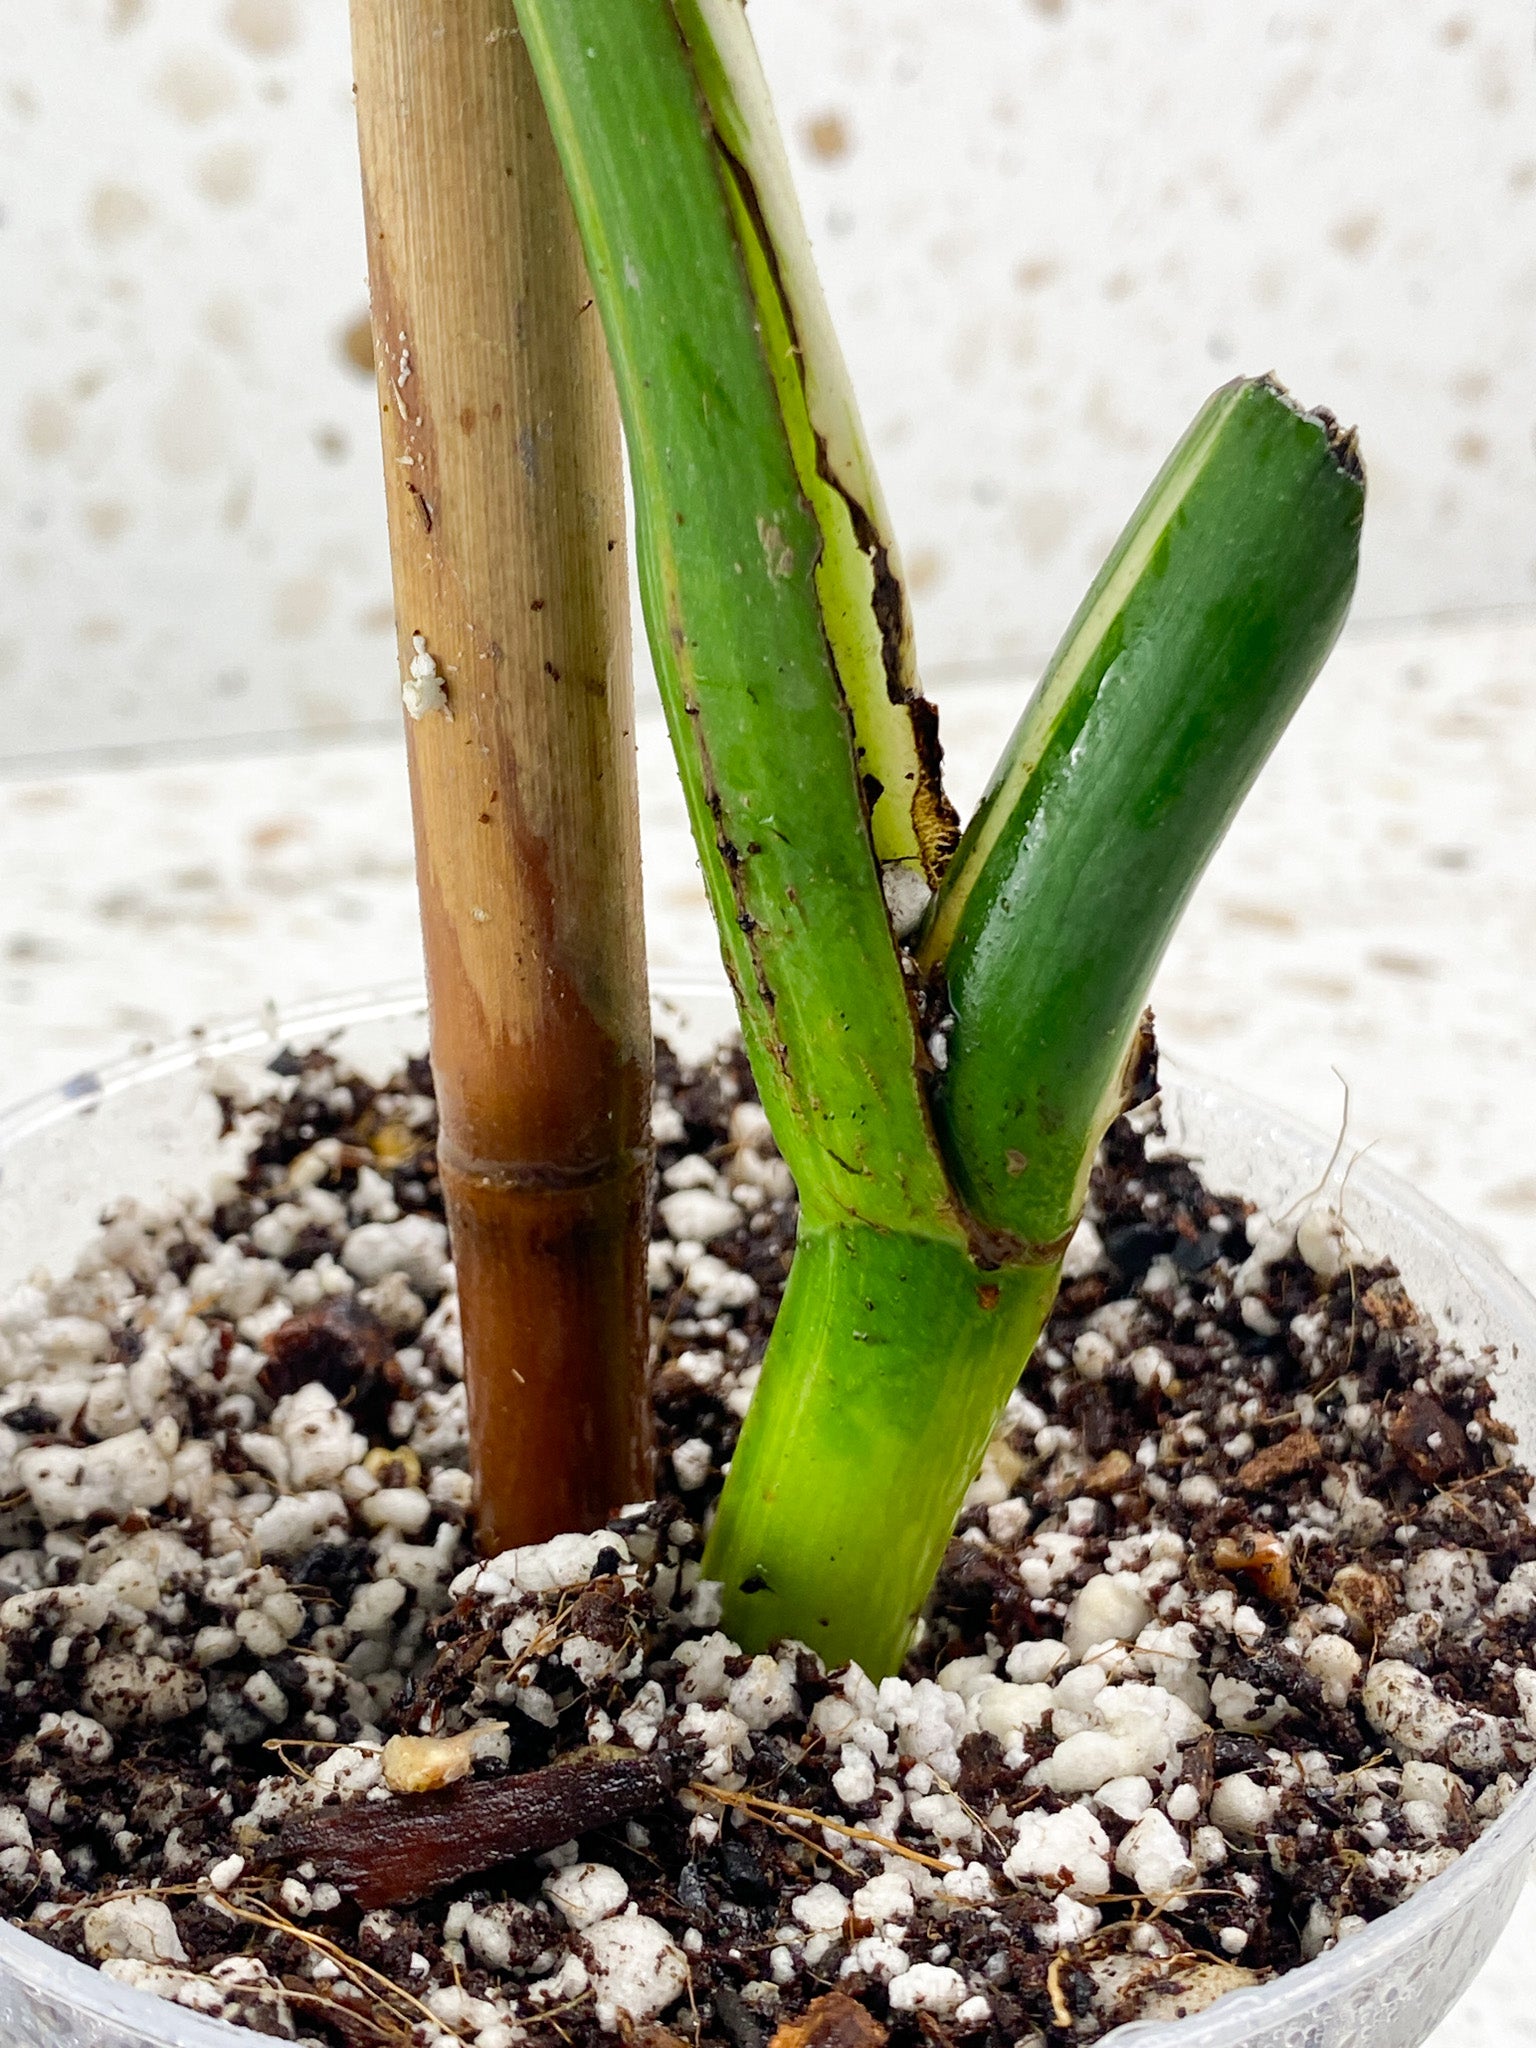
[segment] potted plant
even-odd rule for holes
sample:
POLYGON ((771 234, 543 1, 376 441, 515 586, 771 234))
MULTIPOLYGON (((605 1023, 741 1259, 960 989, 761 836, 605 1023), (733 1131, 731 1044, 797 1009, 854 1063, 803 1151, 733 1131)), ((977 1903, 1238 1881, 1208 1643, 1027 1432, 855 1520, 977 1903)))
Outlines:
MULTIPOLYGON (((1077 614, 964 833, 943 795, 934 713, 919 693, 898 559, 811 266, 743 15, 735 0, 616 7, 395 0, 355 10, 359 119, 436 1081, 410 1067, 381 1090, 323 1051, 280 1059, 275 1102, 225 1098, 253 1148, 212 1209, 119 1217, 77 1280, 7 1311, 18 1588, 0 1612, 17 1735, 6 1881, 47 1892, 31 1923, 125 1981, 214 2015, 332 2041, 686 2030, 735 2043, 1093 2037, 1120 2017, 1174 2018, 1343 1939, 1440 1872, 1511 1804, 1536 1742, 1524 1653, 1536 1543, 1479 1363, 1443 1352, 1393 1270, 1352 1251, 1335 1208, 1268 1223, 1152 1143, 1146 987, 1190 888, 1340 628, 1352 589, 1365 483, 1353 437, 1261 377, 1217 392, 1162 469, 1077 614), (751 1066, 654 1077, 640 931, 612 363, 631 461, 647 627, 751 1066), (671 1492, 648 1506, 647 1289, 654 1259, 680 1280, 697 1349, 662 1340, 671 1492), (470 1557, 452 1397, 463 1376, 480 1564, 470 1557), (664 1239, 648 1220, 653 1137, 662 1150, 664 1239), (97 1845, 79 1806, 123 1797, 97 1845), (157 1882, 134 1877, 159 1816, 157 1882), (774 1311, 760 1362, 744 1318, 774 1311), (186 1791, 194 1735, 208 1798, 186 1791), (296 1766, 262 1775, 263 1738, 296 1766)), ((1425 1925, 1461 1938, 1493 1844, 1425 1925)), ((1284 2025, 1283 1999, 1231 2024, 1284 2025)))
MULTIPOLYGON (((523 1417, 504 1441, 502 1360, 529 1343, 493 1290, 539 1301, 546 1330, 637 1287, 644 1198, 633 1168, 643 1099, 633 881, 614 812, 622 778, 582 729, 622 733, 628 710, 606 673, 613 642, 543 658, 556 552, 582 587, 617 552, 576 489, 590 522, 579 551, 552 509, 528 531, 506 502, 517 436, 532 437, 517 488, 554 495, 602 410, 596 337, 571 246, 561 273, 549 256, 562 214, 552 174, 492 182, 488 155, 531 144, 543 91, 626 415, 651 645, 749 1059, 802 1206, 795 1276, 710 1547, 732 1632, 755 1648, 787 1634, 883 1674, 899 1661, 962 1498, 1050 1303, 1098 1141, 1132 1086, 1146 989, 1185 896, 1338 631, 1352 590, 1365 484, 1353 439, 1261 378, 1219 392, 1169 460, 1082 607, 963 840, 943 793, 934 713, 919 692, 898 558, 817 284, 745 21, 737 5, 625 10, 612 22, 534 4, 519 13, 529 72, 507 64, 499 102, 415 9, 360 13, 357 69, 390 499, 449 1204, 467 1329, 480 1501, 490 1540, 557 1527, 525 1469, 591 1459, 583 1429, 544 1427, 535 1390, 551 1382, 610 1439, 635 1441, 635 1410, 594 1401, 559 1356, 518 1391, 523 1417), (607 1082, 602 1143, 571 1159, 535 1150, 543 1099, 515 1136, 474 1121, 525 1071, 560 1102, 585 1100, 567 1072, 579 1046, 607 1082), (565 1207, 573 1178, 629 1191, 606 1215, 609 1267, 591 1283, 592 1216, 560 1245, 574 1279, 556 1279, 546 1235, 519 1270, 507 1207, 565 1207), (588 393, 509 391, 500 421, 482 378, 534 366, 540 347, 587 368, 588 393), (509 277, 520 225, 509 189, 539 224, 523 231, 538 277, 509 277), (530 842, 516 790, 526 780, 546 806, 530 842), (504 623, 474 576, 517 584, 504 623), (512 722, 547 720, 523 766, 512 722), (554 800, 551 763, 589 776, 554 800), (538 1035, 514 1005, 544 1006, 538 1035)), ((616 1358, 614 1336, 579 1333, 572 1352, 616 1358)), ((639 1384, 641 1339, 631 1314, 629 1384, 639 1384)), ((595 1462, 633 1476, 633 1448, 595 1462)))

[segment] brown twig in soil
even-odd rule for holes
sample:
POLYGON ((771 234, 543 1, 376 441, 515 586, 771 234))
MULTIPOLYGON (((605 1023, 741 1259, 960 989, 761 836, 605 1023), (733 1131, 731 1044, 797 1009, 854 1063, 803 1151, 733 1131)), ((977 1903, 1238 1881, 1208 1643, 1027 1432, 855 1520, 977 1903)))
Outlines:
POLYGON ((439 1791, 407 1795, 385 1803, 357 1802, 289 1818, 280 1835, 281 1854, 292 1860, 312 1859, 326 1877, 351 1894, 365 1910, 406 1902, 518 1856, 537 1852, 661 1805, 671 1787, 663 1760, 627 1751, 591 1749, 519 1776, 487 1781, 468 1779, 439 1791))
POLYGON ((411 1993, 314 1930, 307 1929, 264 1904, 258 1908, 247 1903, 249 1894, 229 1895, 209 1894, 206 1901, 235 1919, 293 1939, 325 1955, 358 1990, 369 1991, 395 2002, 394 2016, 412 2027, 424 2020, 436 2029, 457 2032, 411 1993))
POLYGON ((1342 1226, 1355 1238, 1357 1243, 1363 1242, 1360 1233, 1351 1226, 1344 1214, 1344 1203, 1350 1177, 1359 1161, 1376 1146, 1379 1140, 1371 1139, 1363 1146, 1358 1148, 1351 1157, 1341 1181, 1337 1213, 1342 1226))
POLYGON ((1163 1658, 1177 1662, 1188 1661, 1177 1652, 1148 1647, 1140 1648, 1132 1638, 1109 1639, 1093 1648, 1082 1660, 1083 1665, 1091 1665, 1106 1661, 1116 1653, 1123 1651, 1136 1657, 1163 1658))
MULTIPOLYGON (((684 1298, 689 1292, 686 1280, 681 1280, 668 1297, 657 1321, 651 1347, 651 1354, 658 1372, 675 1363, 681 1352, 672 1352, 667 1349, 673 1324, 678 1317, 684 1298)), ((680 1341, 682 1349, 686 1349, 693 1340, 685 1338, 680 1341)))
POLYGON ((578 1993, 573 1998, 546 2010, 525 2010, 521 2023, 531 2029, 546 2023, 569 2046, 571 2039, 565 2028, 558 2023, 559 2017, 567 2015, 593 1997, 592 1990, 588 1989, 578 1993))
MULTIPOLYGON (((798 1829, 774 1817, 770 1812, 761 1810, 773 1802, 758 1802, 746 1810, 765 1827, 811 1852, 813 1858, 827 1862, 847 1876, 857 1881, 860 1873, 821 1840, 812 1839, 798 1829)), ((710 1796, 720 1797, 719 1789, 713 1788, 710 1796)))
POLYGON ((1334 1773, 1335 1784, 1341 1784, 1367 1770, 1376 1769, 1391 1759, 1392 1754, 1391 1750, 1383 1750, 1347 1771, 1334 1773))
POLYGON ((1137 1914, 1131 1923, 1111 1923, 1111 1925, 1134 1925, 1149 1926, 1160 1921, 1177 1907, 1181 1907, 1188 1901, 1203 1897, 1236 1897, 1243 1896, 1230 1887, 1190 1886, 1158 1899, 1139 1893, 1114 1893, 1109 1902, 1116 1904, 1131 1903, 1137 1907, 1144 1906, 1152 1909, 1144 1915, 1137 1914))
MULTIPOLYGON (((1135 1932, 1156 1927, 1182 1945, 1167 1957, 1146 1956, 1147 1963, 1171 1967, 1181 1960, 1198 1956, 1217 1963, 1230 1964, 1233 1958, 1202 1949, 1190 1942, 1181 1929, 1163 1917, 1196 1897, 1239 1897, 1238 1893, 1226 1887, 1191 1887, 1156 1901, 1144 1894, 1115 1894, 1108 1903, 1133 1907, 1129 1918, 1110 1921, 1076 1943, 1058 1951, 1055 1963, 1064 1966, 1071 1961, 1083 1961, 1123 1946, 1135 1932)), ((1052 1992, 1053 2009, 1056 2005, 1056 1992, 1052 1992)))
POLYGON ((1352 1260, 1347 1268, 1350 1290, 1350 1317, 1346 1355, 1339 1378, 1346 1376, 1352 1371, 1358 1340, 1359 1318, 1359 1292, 1355 1265, 1352 1260))
MULTIPOLYGON (((1310 1206, 1326 1189, 1346 1143, 1350 1116, 1351 1094, 1350 1085, 1338 1067, 1334 1066, 1332 1070, 1340 1082, 1343 1093, 1340 1125, 1337 1138, 1321 1177, 1312 1189, 1294 1199, 1277 1217, 1276 1221, 1284 1221, 1301 1208, 1310 1206)), ((1342 1222, 1342 1209, 1337 1211, 1342 1222)))
POLYGON ((202 1882, 155 1886, 136 1884, 121 1885, 56 1908, 53 1916, 59 1920, 71 1920, 100 1906, 122 1899, 206 1896, 207 1888, 202 1882))
POLYGON ((479 1668, 485 1677, 495 1676, 503 1683, 514 1678, 526 1665, 535 1664, 554 1654, 567 1639, 559 1633, 560 1614, 541 1625, 540 1630, 514 1659, 486 1656, 479 1668))
POLYGON ((693 1972, 691 1962, 685 1955, 685 1968, 687 1980, 687 1989, 691 2015, 694 2045, 698 2048, 701 2040, 701 2021, 695 1991, 693 1972))
POLYGON ((984 1817, 951 1785, 941 1778, 935 1780, 944 1791, 952 1797, 973 1824, 998 1852, 999 1856, 1005 1860, 1008 1852, 1002 1841, 984 1817))
MULTIPOLYGON (((62 1917, 75 1918, 99 1906, 121 1899, 182 1897, 195 1898, 230 1917, 272 1933, 290 1936, 330 1959, 357 1989, 366 1993, 371 1988, 401 2002, 410 2011, 393 2013, 405 2032, 385 2037, 406 2042, 421 2017, 440 2028, 445 2025, 409 1992, 313 1930, 306 1929, 262 1901, 258 1906, 259 1894, 245 1889, 229 1896, 214 1891, 204 1882, 156 1886, 136 1885, 116 1887, 73 1903, 62 1917)), ((274 1987, 290 1998, 302 1995, 283 1987, 274 1987)), ((381 2032, 364 2014, 352 2015, 381 2032)))
MULTIPOLYGON (((259 2002, 275 2003, 278 1998, 291 2005, 311 2006, 323 2013, 344 2014, 347 2027, 360 2026, 396 2048, 410 2048, 415 2036, 415 2022, 399 2018, 394 2025, 386 2025, 368 2013, 358 2010, 340 1998, 324 1991, 302 1991, 289 1984, 267 1988, 260 1985, 237 1987, 245 1995, 255 1994, 259 2002)), ((363 1986, 354 1984, 354 1988, 362 1992, 363 1986)), ((232 1987, 220 1986, 226 1993, 232 1987)))
MULTIPOLYGON (((1113 1945, 1110 1937, 1118 1933, 1127 1934, 1137 1929, 1151 1927, 1164 1908, 1150 1915, 1133 1921, 1113 1923, 1068 1950, 1059 1952, 1051 1969, 1107 1952, 1113 1945)), ((1211 1963, 1231 1968, 1234 1959, 1187 1942, 1166 1955, 1143 1954, 1140 1958, 1151 1977, 1166 1976, 1194 1962, 1211 1963)), ((1058 2006, 1056 1989, 1052 1989, 1048 1969, 1047 1982, 1058 2023, 1068 2027, 1075 2023, 1068 2007, 1066 2020, 1060 2017, 1065 2003, 1064 1994, 1058 2006)), ((1170 1927, 1168 1931, 1182 1941, 1180 1930, 1170 1927)), ((1194 1892, 1178 1895, 1180 1899, 1198 1895, 1194 1892)))
POLYGON ((338 1740, 315 1738, 268 1738, 261 1746, 266 1750, 280 1753, 290 1748, 334 1750, 343 1749, 356 1749, 363 1754, 382 1754, 382 1745, 367 1743, 349 1743, 338 1740))
MULTIPOLYGON (((803 1825, 824 1828, 854 1841, 868 1843, 947 1875, 955 1874, 952 1864, 913 1849, 896 1840, 862 1828, 830 1819, 811 1810, 786 1804, 744 1791, 729 1790, 696 1781, 687 1788, 699 1797, 750 1810, 767 1825, 774 1825, 769 1815, 782 1815, 803 1825)), ((814 1843, 806 1843, 820 1854, 832 1856, 831 1852, 814 1843)))
POLYGON ((1499 1479, 1506 1468, 1490 1466, 1478 1471, 1435 1485, 1432 1497, 1435 1501, 1446 1500, 1461 1512, 1470 1512, 1467 1502, 1460 1497, 1463 1493, 1485 1483, 1499 1479))

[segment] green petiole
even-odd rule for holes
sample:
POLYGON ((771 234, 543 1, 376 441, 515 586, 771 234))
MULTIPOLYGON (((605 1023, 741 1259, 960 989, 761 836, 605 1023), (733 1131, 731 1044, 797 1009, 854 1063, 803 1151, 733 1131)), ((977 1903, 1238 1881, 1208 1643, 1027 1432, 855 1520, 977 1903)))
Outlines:
POLYGON ((706 114, 693 56, 671 7, 652 0, 609 7, 582 0, 530 0, 518 10, 565 168, 620 391, 636 500, 638 566, 652 650, 706 881, 765 1106, 808 1208, 890 1229, 918 1228, 964 1243, 914 1062, 910 999, 890 934, 852 728, 856 703, 891 727, 909 711, 839 671, 818 585, 827 542, 807 501, 741 233, 741 181, 706 114))
POLYGON ((724 1582, 725 1628, 753 1649, 787 1635, 881 1675, 899 1662, 970 1480, 1049 1309, 1098 1138, 1121 1103, 1122 1074, 1150 979, 1189 890, 1339 630, 1352 586, 1364 488, 1352 444, 1263 379, 1230 386, 1207 405, 1136 514, 1030 705, 954 862, 930 713, 918 695, 896 559, 738 0, 520 0, 519 12, 574 202, 620 393, 634 481, 642 594, 664 705, 755 1076, 802 1201, 796 1262, 712 1532, 706 1568, 724 1582), (896 943, 881 880, 903 868, 941 885, 914 961, 896 943), (943 1072, 926 1046, 916 994, 923 975, 953 1011, 943 1072))
POLYGON ((954 1022, 936 1102, 945 1151, 963 1201, 990 1224, 1038 1241, 1070 1227, 1081 1210, 1093 1149, 1122 1104, 1122 1076, 1152 976, 1195 882, 1334 642, 1352 596, 1365 490, 1357 449, 1327 416, 1297 408, 1271 379, 1234 381, 1209 400, 1159 474, 1093 585, 1011 738, 947 876, 919 944, 924 964, 943 972, 954 1022))

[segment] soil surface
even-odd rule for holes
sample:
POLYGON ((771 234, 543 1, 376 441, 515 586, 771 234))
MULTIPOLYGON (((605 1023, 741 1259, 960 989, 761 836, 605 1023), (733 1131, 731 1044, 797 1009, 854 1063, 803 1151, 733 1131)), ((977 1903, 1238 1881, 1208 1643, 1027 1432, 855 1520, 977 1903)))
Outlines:
POLYGON ((794 1647, 747 1659, 717 1630, 718 1594, 699 1574, 702 1532, 753 1388, 792 1252, 795 1197, 738 1054, 687 1074, 663 1051, 655 1116, 661 1169, 651 1267, 664 1495, 594 1532, 477 1563, 469 1540, 462 1367, 424 1061, 377 1090, 318 1052, 274 1061, 268 1098, 230 1088, 225 1111, 247 1163, 200 1202, 158 1213, 123 1206, 70 1278, 23 1287, 0 1305, 0 1905, 19 1925, 122 1979, 277 2037, 346 2048, 457 2042, 809 2048, 1088 2042, 1124 2019, 1170 2017, 1318 1955, 1446 1868, 1510 1799, 1536 1755, 1536 1533, 1480 1361, 1443 1350, 1400 1286, 1320 1205, 1276 1223, 1210 1191, 1157 1141, 1151 1105, 1118 1122, 1106 1142, 1059 1304, 976 1481, 905 1672, 877 1686, 794 1647))

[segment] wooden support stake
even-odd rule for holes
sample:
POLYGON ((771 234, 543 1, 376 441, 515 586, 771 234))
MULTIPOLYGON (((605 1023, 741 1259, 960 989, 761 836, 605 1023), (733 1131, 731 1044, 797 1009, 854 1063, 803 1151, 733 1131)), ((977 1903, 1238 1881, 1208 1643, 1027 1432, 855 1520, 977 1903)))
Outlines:
POLYGON ((352 0, 353 48, 396 613, 406 720, 441 1139, 439 1157, 458 1275, 481 1545, 492 1551, 594 1523, 649 1490, 645 1266, 652 1061, 643 947, 620 433, 604 343, 561 173, 511 0, 352 0))

